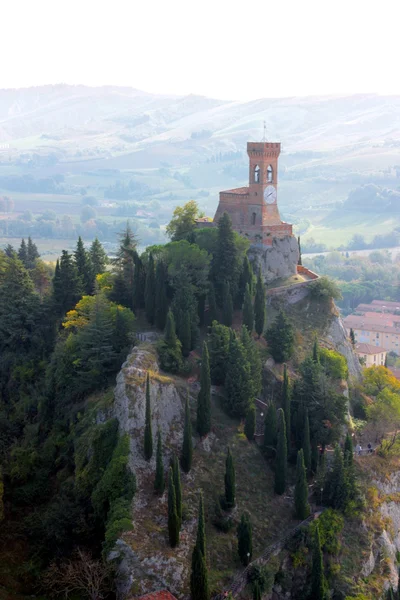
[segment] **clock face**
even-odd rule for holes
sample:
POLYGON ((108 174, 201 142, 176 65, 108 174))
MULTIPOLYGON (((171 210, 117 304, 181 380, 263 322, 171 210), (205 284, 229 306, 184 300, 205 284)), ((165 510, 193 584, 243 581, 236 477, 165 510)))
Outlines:
POLYGON ((277 194, 275 187, 271 185, 270 185, 265 188, 264 193, 264 199, 267 204, 271 204, 275 202, 276 202, 277 194))

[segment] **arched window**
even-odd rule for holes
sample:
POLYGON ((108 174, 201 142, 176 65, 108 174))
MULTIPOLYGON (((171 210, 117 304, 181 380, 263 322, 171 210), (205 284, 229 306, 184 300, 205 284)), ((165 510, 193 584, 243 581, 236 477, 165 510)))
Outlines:
POLYGON ((259 183, 260 181, 260 168, 257 164, 254 169, 254 181, 255 183, 259 183))
POLYGON ((256 213, 254 212, 252 213, 251 224, 254 225, 256 224, 256 213))
POLYGON ((271 165, 268 165, 267 172, 267 182, 272 182, 273 180, 273 169, 271 165))

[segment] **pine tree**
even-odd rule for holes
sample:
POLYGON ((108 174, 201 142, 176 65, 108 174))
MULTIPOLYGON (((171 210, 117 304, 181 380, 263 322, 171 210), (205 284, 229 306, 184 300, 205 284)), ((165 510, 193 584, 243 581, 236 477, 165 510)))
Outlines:
POLYGON ((175 330, 175 323, 172 311, 169 311, 167 315, 167 320, 164 338, 158 343, 158 351, 161 368, 165 371, 173 373, 178 373, 182 368, 182 357, 181 344, 176 335, 175 330))
POLYGON ((90 257, 88 252, 86 251, 81 237, 79 236, 76 248, 74 252, 75 265, 76 267, 82 290, 87 294, 92 294, 94 287, 94 277, 90 261, 90 257))
POLYGON ((18 251, 18 256, 19 260, 23 263, 24 267, 27 268, 28 262, 28 256, 26 243, 24 238, 23 240, 22 238, 20 247, 18 251))
POLYGON ((249 286, 247 283, 245 292, 243 308, 243 325, 247 327, 247 328, 250 333, 253 331, 254 323, 254 314, 251 295, 249 286))
POLYGON ((304 425, 303 432, 302 447, 304 459, 304 463, 306 468, 307 474, 311 474, 311 450, 310 431, 308 410, 306 408, 304 416, 304 425))
POLYGON ((181 484, 179 462, 177 456, 174 454, 172 462, 172 466, 174 482, 175 493, 176 499, 176 509, 180 524, 181 524, 182 520, 182 488, 181 484))
POLYGON ((163 453, 161 432, 159 428, 157 435, 156 465, 156 469, 154 487, 155 491, 160 494, 164 493, 165 485, 164 472, 163 457, 163 453))
POLYGON ((232 332, 230 343, 225 382, 225 388, 226 404, 230 413, 240 417, 244 417, 252 399, 251 373, 245 350, 241 342, 233 331, 232 332))
POLYGON ((301 246, 300 237, 299 235, 297 239, 298 243, 299 255, 298 261, 298 265, 302 266, 302 255, 301 246))
POLYGON ((145 295, 145 308, 147 321, 152 325, 154 324, 155 316, 155 274, 154 261, 152 253, 150 253, 147 267, 146 272, 145 295))
POLYGON ((233 305, 232 296, 230 290, 229 281, 225 281, 223 288, 223 310, 222 319, 224 325, 230 327, 233 321, 233 305))
POLYGON ((287 366, 285 363, 284 368, 283 380, 282 393, 282 407, 285 415, 285 419, 287 435, 287 451, 289 457, 291 446, 291 395, 289 378, 288 373, 287 366))
POLYGON ((187 395, 185 403, 185 413, 184 430, 183 443, 181 457, 181 466, 184 472, 187 473, 190 471, 192 463, 193 451, 192 428, 190 410, 188 397, 187 395))
POLYGON ((295 499, 295 511, 297 519, 304 520, 310 515, 310 507, 308 501, 308 490, 306 469, 304 461, 303 450, 299 450, 297 455, 296 478, 295 491, 294 495, 295 499))
POLYGON ((255 341, 251 336, 246 326, 242 326, 241 335, 241 342, 244 348, 250 369, 251 398, 255 399, 258 398, 261 390, 262 380, 262 366, 259 348, 255 341))
POLYGON ((196 428, 198 433, 202 437, 208 434, 211 429, 211 388, 210 371, 208 349, 206 342, 204 342, 203 346, 200 381, 200 388, 197 400, 197 419, 196 428))
POLYGON ((268 408, 264 420, 264 430, 263 449, 268 456, 276 455, 274 451, 277 445, 277 421, 276 408, 273 402, 271 401, 268 406, 268 408))
POLYGON ((150 400, 150 382, 149 373, 147 373, 146 382, 146 400, 145 419, 144 442, 144 455, 146 460, 151 460, 153 453, 153 448, 152 425, 151 407, 150 400))
POLYGON ((269 349, 275 361, 281 363, 290 359, 293 353, 294 347, 294 328, 283 311, 280 311, 277 316, 273 324, 268 329, 265 335, 266 341, 267 339, 269 349))
POLYGON ((287 471, 287 444, 286 431, 285 416, 283 410, 279 408, 278 413, 278 439, 275 466, 275 493, 282 495, 286 489, 287 471))
POLYGON ((318 341, 317 337, 315 337, 313 347, 313 359, 314 363, 319 364, 320 360, 319 355, 319 348, 318 341))
POLYGON ((353 347, 354 347, 356 342, 355 338, 355 334, 353 329, 351 327, 350 330, 350 340, 353 347))
POLYGON ((27 268, 32 270, 35 266, 36 260, 41 257, 40 256, 36 245, 32 240, 30 236, 28 237, 27 252, 27 268))
POLYGON ((225 480, 225 503, 227 508, 230 509, 235 506, 236 486, 235 469, 231 452, 228 446, 228 451, 226 459, 225 480))
POLYGON ((111 296, 113 300, 129 308, 133 309, 134 305, 134 280, 135 262, 137 254, 136 250, 137 240, 128 223, 125 229, 119 236, 120 243, 116 253, 116 257, 112 261, 113 269, 115 276, 116 284, 118 281, 118 290, 115 289, 115 285, 111 296))
POLYGON ((241 519, 237 529, 238 549, 238 553, 241 561, 244 566, 246 566, 250 563, 252 555, 252 528, 249 515, 245 513, 241 515, 241 519))
POLYGON ((255 433, 256 427, 256 411, 255 406, 253 401, 249 407, 246 414, 244 429, 244 433, 249 441, 253 441, 255 433))
POLYGON ((344 453, 343 457, 344 459, 344 463, 346 467, 353 465, 353 446, 352 439, 349 433, 350 432, 347 432, 345 440, 344 449, 344 453))
POLYGON ((209 284, 208 299, 208 324, 211 325, 214 321, 218 321, 218 313, 215 295, 214 285, 211 283, 209 284))
POLYGON ((311 588, 311 594, 310 598, 314 600, 326 600, 326 584, 323 567, 323 558, 321 548, 318 522, 315 523, 312 556, 311 588))
POLYGON ((261 272, 259 269, 257 280, 254 307, 255 326, 255 330, 259 337, 261 336, 264 330, 266 314, 266 294, 265 287, 261 276, 261 272))
POLYGON ((108 262, 108 258, 106 253, 103 247, 97 238, 95 238, 90 247, 89 251, 90 261, 92 266, 92 270, 94 278, 99 274, 103 274, 105 272, 108 262))
POLYGON ((203 498, 201 493, 199 504, 199 508, 198 525, 196 543, 192 554, 191 573, 190 583, 192 600, 209 600, 208 575, 206 561, 206 550, 205 527, 204 513, 203 498))
MULTIPOLYGON (((63 250, 59 263, 58 273, 54 273, 58 280, 56 281, 57 293, 57 305, 62 315, 72 309, 78 301, 81 295, 82 289, 81 284, 76 267, 72 259, 72 257, 67 251, 63 250)), ((53 292, 56 290, 53 284, 53 292)))
POLYGON ((168 484, 168 524, 169 542, 172 547, 176 547, 179 543, 180 521, 177 511, 176 501, 176 497, 173 472, 172 468, 169 469, 168 484))

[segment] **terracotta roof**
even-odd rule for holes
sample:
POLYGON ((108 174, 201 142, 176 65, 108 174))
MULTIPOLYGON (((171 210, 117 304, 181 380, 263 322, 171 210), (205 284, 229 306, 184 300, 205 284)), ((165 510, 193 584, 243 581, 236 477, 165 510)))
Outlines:
POLYGON ((354 315, 348 315, 344 320, 345 327, 349 329, 352 328, 354 329, 387 333, 395 333, 400 334, 400 326, 398 327, 395 326, 390 318, 383 320, 369 317, 354 315))
POLYGON ((387 306, 385 307, 394 309, 399 308, 400 310, 400 302, 387 301, 381 300, 373 300, 371 304, 378 306, 387 306))
POLYGON ((176 600, 176 599, 169 591, 165 590, 160 590, 162 591, 152 592, 147 594, 137 598, 139 599, 137 600, 176 600))
POLYGON ((238 188, 227 190, 222 191, 219 193, 227 194, 248 195, 249 193, 249 188, 247 187, 240 187, 242 188, 238 188))
POLYGON ((379 346, 375 346, 371 344, 364 343, 360 343, 355 345, 355 350, 357 354, 366 354, 373 355, 387 352, 387 350, 379 346))

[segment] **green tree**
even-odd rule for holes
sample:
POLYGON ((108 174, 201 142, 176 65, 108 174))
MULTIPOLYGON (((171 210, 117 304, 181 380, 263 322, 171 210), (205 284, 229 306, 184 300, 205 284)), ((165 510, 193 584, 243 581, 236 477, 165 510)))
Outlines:
POLYGON ((245 423, 244 428, 244 432, 246 436, 249 441, 253 441, 256 429, 256 411, 254 402, 252 402, 249 407, 246 413, 245 423))
POLYGON ((225 467, 225 475, 224 479, 225 483, 225 504, 228 509, 232 509, 235 505, 236 487, 236 482, 235 469, 232 455, 229 446, 228 448, 225 467))
POLYGON ((261 359, 258 345, 256 343, 251 336, 246 326, 242 326, 241 335, 241 342, 245 350, 247 359, 250 367, 250 373, 251 397, 257 399, 261 391, 262 377, 262 370, 261 359))
POLYGON ((231 220, 228 214, 225 212, 218 222, 217 241, 213 256, 211 267, 211 279, 214 283, 216 296, 218 305, 222 308, 224 304, 223 300, 225 283, 229 283, 230 294, 235 298, 238 290, 238 283, 241 267, 241 258, 235 241, 235 237, 231 220))
POLYGON ((152 420, 150 398, 150 381, 149 374, 147 371, 146 382, 146 400, 145 419, 144 442, 144 455, 146 460, 151 460, 153 453, 153 447, 152 424, 152 420))
POLYGON ((313 353, 312 357, 314 362, 317 363, 321 362, 320 361, 319 350, 318 340, 317 337, 315 337, 313 345, 313 353))
POLYGON ((57 311, 60 316, 73 308, 80 298, 82 290, 80 281, 76 267, 72 259, 72 257, 67 251, 63 250, 57 270, 57 264, 53 285, 53 298, 57 311))
POLYGON ((294 328, 283 311, 280 311, 277 316, 273 324, 268 329, 265 335, 271 353, 274 359, 279 363, 287 361, 291 358, 294 348, 294 328))
POLYGON ((119 245, 115 257, 112 261, 113 271, 115 275, 115 280, 113 292, 111 296, 113 300, 132 309, 134 308, 134 280, 137 240, 128 223, 124 231, 119 236, 119 245))
POLYGON ((174 482, 175 493, 176 499, 176 507, 177 513, 179 520, 180 526, 182 521, 182 488, 181 484, 179 462, 177 456, 174 454, 172 461, 172 467, 174 482))
POLYGON ((291 394, 289 378, 288 373, 287 366, 285 363, 284 368, 282 391, 282 407, 285 415, 285 419, 287 435, 287 451, 289 456, 291 448, 291 394))
POLYGON ((152 325, 154 324, 155 316, 155 294, 156 290, 155 279, 155 272, 154 261, 152 253, 150 253, 147 267, 146 272, 145 295, 145 303, 146 317, 148 322, 152 325))
POLYGON ((277 419, 276 408, 274 402, 270 400, 267 410, 266 414, 264 418, 264 431, 263 448, 267 455, 271 456, 275 454, 275 450, 277 446, 277 419))
POLYGON ((253 399, 252 395, 251 376, 250 366, 247 359, 246 352, 241 342, 233 331, 229 347, 229 354, 225 382, 225 396, 227 409, 232 414, 240 417, 244 417, 250 404, 253 399))
POLYGON ((332 468, 327 475, 326 480, 325 493, 331 506, 336 509, 341 510, 345 510, 348 500, 348 483, 346 479, 346 475, 344 465, 343 456, 338 445, 335 446, 332 468))
POLYGON ((91 262, 90 261, 90 255, 86 250, 83 243, 82 238, 79 236, 76 248, 74 255, 75 263, 82 290, 87 294, 92 294, 94 287, 94 280, 91 262))
POLYGON ((160 429, 158 429, 157 438, 156 463, 156 471, 155 475, 154 488, 157 493, 162 494, 165 488, 164 468, 163 459, 163 453, 161 433, 160 429))
POLYGON ((197 400, 197 420, 196 425, 197 431, 201 437, 207 435, 211 429, 211 385, 209 360, 208 349, 206 342, 204 342, 203 346, 200 381, 200 388, 197 400))
POLYGON ((243 308, 243 325, 247 327, 247 328, 250 333, 253 331, 254 323, 254 314, 252 300, 250 291, 250 287, 247 283, 245 292, 243 308))
POLYGON ((248 258, 247 253, 243 259, 239 280, 237 299, 237 305, 239 308, 243 306, 245 296, 246 286, 249 285, 250 295, 252 295, 253 291, 253 271, 248 258))
POLYGON ((188 271, 182 270, 175 278, 177 285, 171 307, 175 318, 177 336, 181 342, 183 355, 187 356, 192 348, 194 347, 198 332, 197 324, 198 320, 197 301, 194 292, 194 287, 191 282, 188 271))
POLYGON ((233 305, 232 296, 230 290, 230 286, 228 281, 225 281, 223 288, 223 309, 222 318, 224 325, 230 327, 233 321, 233 305))
POLYGON ((300 237, 299 235, 297 239, 298 243, 299 255, 298 261, 298 265, 302 266, 302 259, 301 244, 300 237))
POLYGON ((265 286, 262 280, 261 273, 259 269, 257 280, 255 297, 254 306, 255 326, 255 330, 259 337, 261 336, 264 330, 266 313, 266 295, 265 286))
POLYGON ((168 484, 168 526, 169 540, 171 547, 175 547, 179 544, 180 524, 180 520, 177 512, 176 499, 176 495, 174 483, 174 477, 172 467, 169 469, 168 484))
POLYGON ((199 505, 198 524, 196 542, 192 555, 191 572, 190 584, 192 600, 209 600, 208 575, 206 561, 206 544, 205 529, 204 506, 202 493, 200 496, 199 505))
POLYGON ((28 263, 28 259, 27 246, 24 238, 21 241, 20 247, 18 251, 18 257, 20 261, 21 261, 25 268, 27 268, 28 263))
POLYGON ((175 324, 173 315, 170 310, 167 315, 167 320, 164 338, 158 343, 158 351, 161 368, 165 371, 175 373, 181 372, 182 367, 182 357, 181 344, 176 335, 175 330, 175 324))
POLYGON ((97 238, 95 238, 91 245, 89 250, 90 260, 94 277, 99 274, 103 274, 109 261, 106 253, 103 247, 97 238))
POLYGON ((294 492, 295 502, 295 511, 297 519, 304 520, 310 515, 310 506, 308 502, 308 490, 306 468, 304 462, 303 450, 299 450, 297 456, 296 475, 295 494, 294 492))
POLYGON ((349 466, 353 465, 353 445, 351 436, 350 436, 349 432, 347 432, 345 440, 343 456, 344 460, 344 464, 345 466, 349 466))
POLYGON ((196 201, 191 200, 182 207, 176 207, 173 214, 173 217, 167 226, 166 229, 167 234, 173 241, 186 240, 193 244, 194 238, 194 234, 196 227, 196 220, 199 216, 199 209, 196 201))
POLYGON ((226 376, 228 364, 230 340, 230 329, 222 324, 213 321, 209 337, 210 370, 211 382, 215 385, 220 385, 224 384, 226 376))
POLYGON ((262 594, 259 582, 257 581, 255 581, 253 585, 253 600, 262 600, 262 594))
POLYGON ((275 493, 281 495, 285 492, 287 476, 287 447, 286 428, 284 411, 281 409, 278 410, 278 437, 275 467, 275 493))
POLYGON ((311 594, 310 598, 314 600, 326 600, 327 594, 327 589, 323 566, 323 558, 321 548, 319 528, 317 522, 315 525, 312 552, 312 561, 311 584, 311 594))
POLYGON ((241 561, 244 566, 246 566, 250 563, 252 555, 252 527, 250 519, 248 513, 241 514, 241 519, 237 529, 238 549, 238 553, 241 561))
POLYGON ((183 443, 181 457, 181 466, 184 472, 187 473, 190 471, 192 465, 193 451, 192 428, 190 410, 188 397, 187 395, 185 403, 185 413, 184 430, 183 443))
POLYGON ((133 288, 133 293, 132 298, 134 310, 140 309, 145 307, 145 296, 146 274, 142 259, 139 256, 135 250, 133 255, 134 265, 133 288))
POLYGON ((304 424, 302 440, 302 447, 305 465, 307 473, 310 474, 311 472, 311 448, 310 431, 308 411, 306 408, 304 415, 304 424))
POLYGON ((215 292, 214 287, 212 283, 210 283, 208 293, 208 322, 211 326, 214 321, 218 321, 218 313, 215 295, 215 292))
POLYGON ((27 250, 27 268, 32 270, 35 266, 36 260, 40 258, 40 254, 39 253, 36 245, 32 240, 30 236, 28 237, 27 250))
POLYGON ((353 329, 351 327, 350 330, 350 340, 353 347, 354 347, 356 342, 355 338, 355 334, 353 329))

